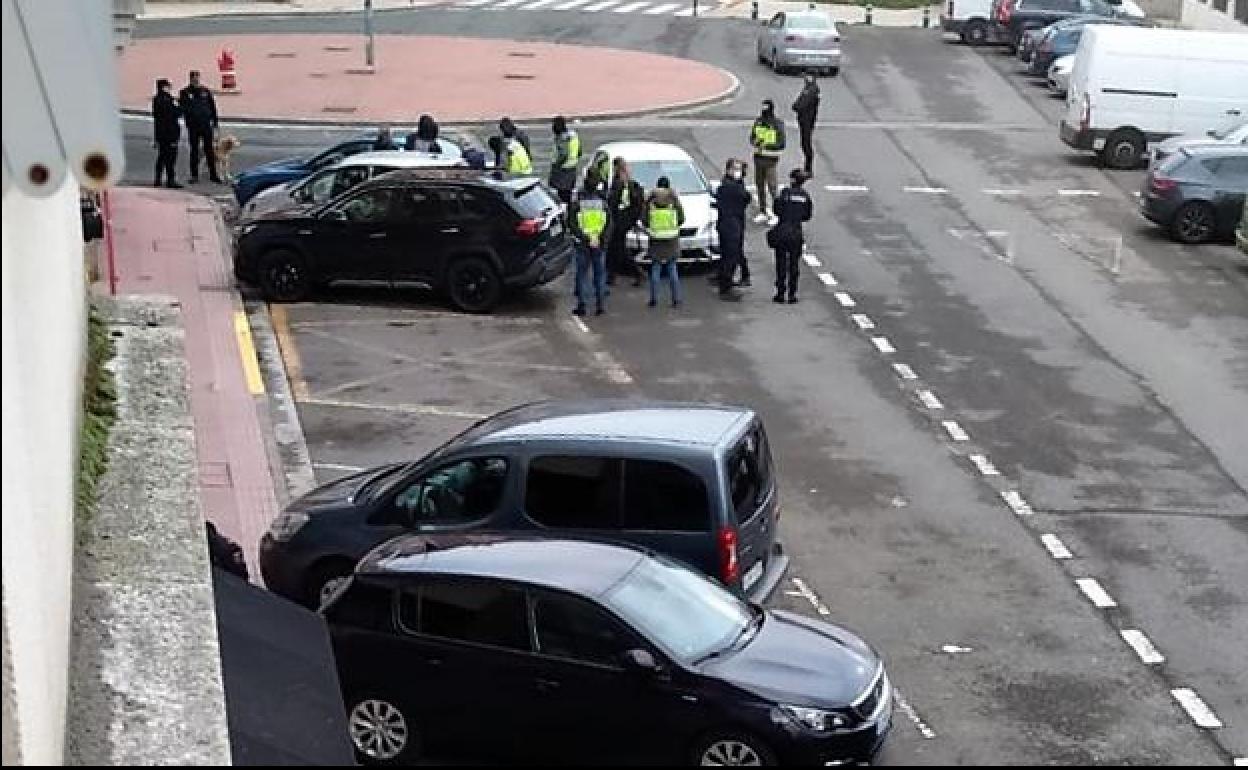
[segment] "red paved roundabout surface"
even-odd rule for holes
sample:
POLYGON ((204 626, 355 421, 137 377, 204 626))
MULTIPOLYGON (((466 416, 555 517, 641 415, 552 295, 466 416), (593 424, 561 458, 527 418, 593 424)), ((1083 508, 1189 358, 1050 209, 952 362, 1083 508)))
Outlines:
POLYGON ((122 104, 127 108, 148 111, 156 78, 167 77, 180 89, 190 68, 202 70, 206 84, 218 91, 217 55, 224 46, 234 51, 240 94, 218 94, 218 110, 223 117, 344 123, 376 121, 411 123, 422 113, 432 113, 441 123, 487 121, 509 114, 516 119, 627 114, 704 103, 729 95, 737 84, 732 74, 706 64, 667 56, 599 47, 486 39, 379 34, 376 44, 377 72, 364 72, 363 37, 356 35, 234 35, 181 37, 137 40, 122 55, 122 104), (612 77, 608 86, 601 74, 628 72, 628 77, 612 77))

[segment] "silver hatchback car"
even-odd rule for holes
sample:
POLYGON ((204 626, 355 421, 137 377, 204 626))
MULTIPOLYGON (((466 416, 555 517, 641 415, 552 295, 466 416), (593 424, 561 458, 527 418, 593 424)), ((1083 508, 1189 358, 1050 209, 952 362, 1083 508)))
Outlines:
POLYGON ((790 69, 823 72, 829 75, 836 75, 840 69, 842 58, 840 34, 828 13, 813 9, 808 10, 779 12, 761 26, 757 39, 757 55, 760 63, 769 64, 775 72, 780 73, 790 69))

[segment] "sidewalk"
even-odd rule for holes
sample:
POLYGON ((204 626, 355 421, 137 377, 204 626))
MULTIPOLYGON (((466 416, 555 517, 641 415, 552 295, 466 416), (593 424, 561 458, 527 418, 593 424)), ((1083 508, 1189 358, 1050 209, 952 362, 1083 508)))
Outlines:
POLYGON ((260 415, 267 406, 246 316, 229 267, 224 231, 216 207, 206 198, 180 191, 121 187, 110 192, 119 295, 166 295, 179 301, 183 323, 200 491, 204 518, 215 523, 220 531, 243 546, 254 581, 260 579, 255 557, 258 541, 279 509, 260 415))

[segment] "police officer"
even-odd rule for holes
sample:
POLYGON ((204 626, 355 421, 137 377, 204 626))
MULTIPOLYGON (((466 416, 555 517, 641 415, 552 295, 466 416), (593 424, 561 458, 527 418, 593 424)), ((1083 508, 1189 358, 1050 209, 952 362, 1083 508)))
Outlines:
POLYGON ((520 140, 516 137, 504 138, 504 168, 510 175, 517 176, 531 175, 534 171, 528 151, 520 140))
POLYGON ((750 143, 754 150, 755 180, 759 205, 759 212, 754 221, 759 224, 767 223, 775 225, 775 213, 767 211, 769 193, 774 207, 777 185, 776 170, 786 144, 784 123, 775 113, 774 103, 768 99, 763 101, 760 114, 751 127, 750 143))
POLYGON ((723 300, 739 299, 740 295, 732 289, 735 270, 740 266, 742 271, 741 286, 750 286, 749 269, 744 258, 745 215, 752 198, 744 183, 745 164, 735 159, 731 159, 726 163, 725 174, 715 193, 717 216, 717 231, 720 247, 720 258, 718 276, 719 295, 723 300))
POLYGON ((200 149, 201 145, 206 160, 211 181, 218 184, 222 183, 217 170, 214 141, 214 133, 218 126, 218 117, 214 98, 211 91, 200 83, 200 71, 190 70, 188 85, 180 91, 179 102, 186 124, 190 149, 190 158, 189 179, 192 184, 198 181, 200 149))
POLYGON ((595 315, 601 315, 605 313, 606 281, 606 268, 603 243, 608 220, 608 210, 604 184, 593 167, 586 172, 583 185, 570 205, 568 218, 576 243, 576 273, 575 294, 577 302, 573 312, 576 316, 586 315, 586 302, 590 292, 590 280, 592 272, 593 293, 596 303, 595 315))
POLYGON ((792 304, 797 302, 798 278, 804 239, 802 225, 811 219, 813 210, 812 202, 808 194, 802 187, 807 178, 803 169, 795 169, 790 172, 790 184, 782 190, 775 200, 774 206, 777 223, 768 233, 768 241, 775 251, 776 291, 772 301, 779 303, 787 302, 792 304))
POLYGON ((180 123, 181 111, 172 94, 172 85, 168 79, 162 78, 157 80, 157 91, 152 101, 154 140, 157 151, 154 186, 161 186, 162 173, 166 180, 165 185, 171 188, 180 188, 175 176, 175 165, 180 134, 180 123))
POLYGON ((678 307, 684 302, 679 278, 678 261, 681 249, 680 240, 680 229, 685 220, 685 214, 678 195, 672 190, 669 178, 661 175, 656 182, 656 187, 647 200, 643 218, 649 236, 648 255, 651 261, 648 306, 654 308, 657 304, 659 286, 665 269, 670 286, 673 307, 678 307))
POLYGON ((555 153, 551 166, 549 177, 550 187, 557 191, 560 200, 566 204, 570 204, 576 182, 577 169, 581 158, 581 145, 579 135, 574 131, 568 128, 566 118, 560 114, 552 120, 555 153))

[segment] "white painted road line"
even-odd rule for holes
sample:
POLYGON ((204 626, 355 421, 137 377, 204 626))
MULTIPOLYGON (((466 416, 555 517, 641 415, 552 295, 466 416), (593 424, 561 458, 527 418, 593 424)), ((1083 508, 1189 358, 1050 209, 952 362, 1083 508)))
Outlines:
POLYGON ((581 332, 586 334, 590 333, 590 329, 581 317, 575 315, 572 320, 574 324, 581 332))
POLYGON ((887 337, 877 336, 872 338, 872 342, 879 352, 883 354, 892 354, 896 352, 895 348, 887 337))
POLYGON ((625 385, 633 384, 633 379, 623 367, 608 353, 604 351, 597 351, 593 354, 601 369, 605 374, 608 380, 616 384, 625 385))
POLYGON ((683 5, 683 3, 666 3, 653 7, 643 12, 647 15, 657 15, 670 12, 675 10, 683 5))
POLYGON ((1087 189, 1058 189, 1058 196, 1069 197, 1100 197, 1101 191, 1087 189))
POLYGON ((917 380, 917 375, 913 369, 908 364, 902 363, 893 363, 893 370, 904 380, 917 380))
POLYGON ((618 4, 620 0, 601 0, 585 7, 583 10, 589 12, 597 12, 618 4))
POLYGON ((1137 654, 1143 663, 1151 665, 1163 663, 1165 659, 1143 632, 1135 629, 1125 629, 1120 632, 1123 639, 1137 654))
POLYGON ((1041 541, 1054 559, 1063 560, 1067 560, 1073 558, 1073 554, 1056 534, 1041 534, 1041 541))
POLYGON ((855 324, 862 330, 870 330, 875 328, 875 325, 872 319, 867 315, 859 313, 854 313, 851 317, 855 324))
POLYGON ((803 253, 802 257, 806 264, 813 268, 817 268, 821 267, 821 263, 815 255, 808 253, 803 253))
POLYGON ((936 734, 918 714, 911 704, 906 700, 901 691, 894 687, 893 693, 898 706, 901 710, 910 720, 920 734, 925 739, 932 739, 936 737, 936 734))
POLYGON ((830 609, 823 603, 815 593, 805 582, 801 577, 794 577, 790 579, 797 589, 797 594, 807 599, 817 613, 823 616, 830 616, 830 609))
POLYGON ((522 6, 521 10, 529 11, 543 8, 557 2, 557 0, 536 0, 536 2, 532 2, 526 5, 522 6))
POLYGON ((1171 690, 1171 694, 1181 705, 1197 726, 1209 729, 1218 729, 1223 727, 1223 723, 1196 693, 1189 688, 1176 688, 1171 690))
POLYGON ((641 8, 648 6, 650 2, 633 2, 620 6, 613 9, 613 12, 618 13, 628 13, 633 12, 641 8))
POLYGON ((554 10, 558 10, 562 11, 567 10, 572 10, 584 5, 591 0, 571 0, 555 7, 554 10))
POLYGON ((833 287, 838 285, 836 278, 831 273, 825 272, 821 272, 817 274, 823 284, 828 287, 833 287))
POLYGON ((490 6, 490 9, 498 9, 511 8, 527 1, 528 0, 499 0, 499 1, 490 6))
POLYGON ((1015 514, 1020 515, 1030 515, 1034 512, 1029 504, 1016 489, 1008 489, 1001 492, 1002 498, 1015 514))
POLYGON ((1096 607, 1104 609, 1113 608, 1118 606, 1116 602, 1105 590, 1095 578, 1080 578, 1076 580, 1076 584, 1085 595, 1096 607))
POLYGON ((1233 759, 1233 766, 1248 766, 1248 757, 1237 757, 1233 759))
POLYGON ((319 468, 334 471, 338 471, 352 473, 364 470, 362 466, 347 465, 335 463, 330 463, 314 462, 312 464, 314 468, 319 468))
POLYGON ((903 191, 910 193, 941 194, 949 193, 948 192, 947 188, 941 187, 917 186, 904 186, 903 191))
POLYGON ((825 190, 831 192, 868 192, 869 190, 868 186, 858 185, 840 185, 831 184, 823 186, 825 190))
POLYGON ((983 476, 999 476, 1000 474, 998 470, 984 454, 973 454, 968 457, 983 476))
POLYGON ((1022 191, 1018 189, 986 188, 981 191, 985 194, 995 196, 1014 196, 1021 195, 1022 191))
POLYGON ((942 425, 952 440, 960 442, 969 441, 969 436, 963 428, 955 420, 944 420, 942 425))
POLYGON ((691 17, 693 14, 693 8, 687 8, 674 14, 675 16, 682 17, 691 17))
POLYGON ((925 407, 932 410, 940 410, 944 408, 943 404, 931 390, 925 389, 919 389, 916 394, 925 407))
POLYGON ((834 295, 839 303, 844 307, 850 308, 856 306, 856 303, 850 294, 842 291, 843 292, 836 292, 834 295))

